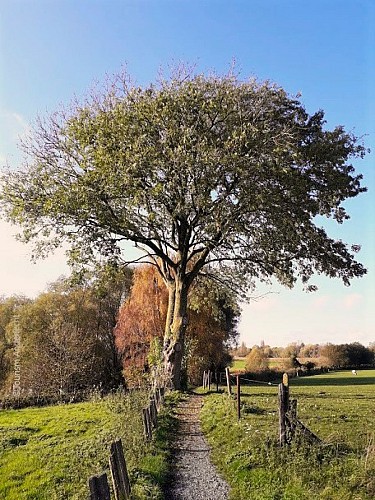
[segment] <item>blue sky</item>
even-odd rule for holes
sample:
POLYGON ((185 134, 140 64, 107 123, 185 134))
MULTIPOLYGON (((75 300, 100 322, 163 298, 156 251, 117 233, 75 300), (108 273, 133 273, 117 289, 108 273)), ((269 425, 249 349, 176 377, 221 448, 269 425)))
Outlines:
MULTIPOLYGON (((160 68, 181 61, 197 64, 199 70, 225 72, 234 59, 242 77, 255 76, 278 83, 291 93, 301 92, 303 102, 310 113, 322 108, 325 112, 328 128, 341 124, 358 135, 366 134, 365 144, 375 151, 375 101, 374 97, 375 57, 375 7, 372 0, 316 0, 309 2, 298 0, 55 0, 2 0, 0 7, 0 161, 18 169, 21 157, 16 147, 18 137, 26 133, 30 123, 37 115, 52 112, 61 104, 68 104, 74 95, 82 96, 94 83, 117 71, 126 63, 129 72, 138 83, 144 84, 155 79, 160 68)), ((292 341, 317 342, 349 342, 358 340, 366 344, 375 340, 374 227, 374 152, 356 163, 357 171, 363 173, 369 192, 347 203, 352 219, 343 225, 330 227, 330 234, 347 242, 363 244, 359 258, 369 269, 368 275, 347 288, 337 281, 319 277, 319 292, 305 295, 299 287, 291 291, 275 286, 269 289, 260 288, 258 293, 271 292, 264 298, 244 307, 240 328, 242 339, 250 346, 263 340, 273 345, 284 345, 292 341)), ((0 221, 0 294, 24 293, 33 296, 66 270, 62 251, 49 259, 34 265, 29 262, 30 249, 16 242, 12 236, 16 230, 0 221)))

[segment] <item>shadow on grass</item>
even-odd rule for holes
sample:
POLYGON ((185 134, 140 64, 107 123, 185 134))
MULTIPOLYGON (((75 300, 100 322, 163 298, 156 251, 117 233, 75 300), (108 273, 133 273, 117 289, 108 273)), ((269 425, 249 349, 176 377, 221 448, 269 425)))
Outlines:
POLYGON ((254 405, 251 405, 246 403, 242 403, 241 413, 243 414, 247 414, 262 415, 269 413, 268 412, 267 410, 260 408, 254 405))
POLYGON ((314 376, 310 377, 303 377, 295 378, 290 381, 290 385, 298 387, 329 386, 354 386, 371 385, 375 385, 375 377, 357 377, 354 375, 349 375, 346 377, 339 377, 335 378, 334 376, 318 377, 314 376))

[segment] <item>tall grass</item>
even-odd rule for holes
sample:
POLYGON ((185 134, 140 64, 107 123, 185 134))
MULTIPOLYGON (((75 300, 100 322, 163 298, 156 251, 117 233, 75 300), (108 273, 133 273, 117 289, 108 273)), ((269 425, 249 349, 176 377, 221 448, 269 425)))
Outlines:
POLYGON ((231 498, 236 500, 259 499, 328 499, 332 500, 371 499, 375 496, 374 423, 375 371, 361 373, 355 380, 348 372, 291 380, 291 395, 298 399, 299 419, 324 441, 319 445, 309 445, 301 436, 289 447, 281 448, 278 444, 278 416, 276 387, 254 385, 242 388, 242 404, 241 421, 237 421, 234 401, 225 394, 213 394, 206 396, 202 414, 202 425, 212 447, 213 459, 231 485, 231 498))

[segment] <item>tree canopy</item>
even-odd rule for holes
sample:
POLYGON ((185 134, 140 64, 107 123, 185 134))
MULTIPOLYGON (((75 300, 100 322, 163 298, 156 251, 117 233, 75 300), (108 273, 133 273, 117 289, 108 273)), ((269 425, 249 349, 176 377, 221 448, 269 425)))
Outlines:
POLYGON ((353 277, 363 275, 366 271, 353 255, 357 247, 329 237, 318 221, 317 216, 331 217, 340 223, 349 217, 341 203, 365 190, 351 163, 352 158, 365 156, 365 149, 360 140, 341 126, 326 131, 323 111, 309 115, 298 97, 288 95, 284 89, 268 82, 243 81, 233 74, 205 76, 179 69, 169 77, 145 87, 133 85, 125 74, 118 76, 104 89, 86 100, 36 123, 32 137, 23 144, 29 158, 23 170, 4 175, 1 199, 4 213, 10 221, 21 224, 25 241, 35 240, 37 256, 67 240, 70 245, 72 261, 88 261, 98 255, 111 259, 121 258, 121 241, 129 240, 135 243, 158 269, 170 292, 164 346, 166 367, 177 387, 186 325, 187 296, 189 288, 199 273, 213 274, 237 288, 249 286, 254 278, 265 280, 273 278, 290 287, 299 277, 308 288, 311 277, 315 272, 341 278, 347 285, 353 277))

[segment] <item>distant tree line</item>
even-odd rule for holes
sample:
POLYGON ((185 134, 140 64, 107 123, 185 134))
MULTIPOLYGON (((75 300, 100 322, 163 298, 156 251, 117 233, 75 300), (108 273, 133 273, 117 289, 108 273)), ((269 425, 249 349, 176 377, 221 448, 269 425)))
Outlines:
POLYGON ((289 344, 285 347, 273 347, 266 345, 262 342, 260 346, 256 345, 249 349, 243 341, 237 348, 231 350, 230 352, 233 357, 246 357, 246 368, 252 371, 261 371, 268 368, 272 362, 272 358, 282 358, 281 366, 285 369, 302 368, 311 369, 316 366, 330 368, 358 368, 362 366, 369 366, 375 364, 375 342, 370 343, 368 347, 363 346, 361 343, 357 342, 342 344, 335 344, 331 343, 323 344, 307 344, 295 342, 289 344))

